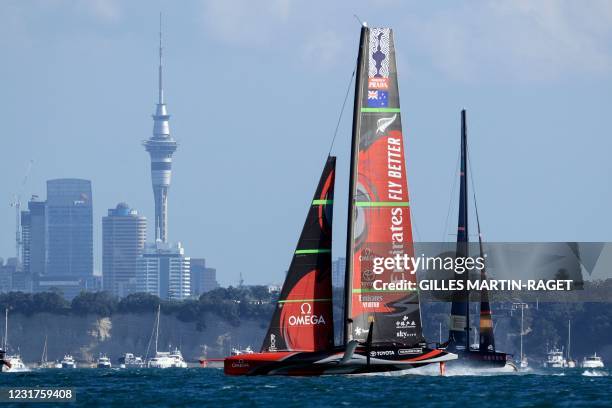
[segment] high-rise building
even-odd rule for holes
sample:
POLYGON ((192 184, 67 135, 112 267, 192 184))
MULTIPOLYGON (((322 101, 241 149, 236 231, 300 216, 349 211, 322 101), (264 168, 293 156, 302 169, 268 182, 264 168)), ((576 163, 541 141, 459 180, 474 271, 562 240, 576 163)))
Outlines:
POLYGON ((191 295, 190 286, 190 258, 184 255, 184 250, 180 243, 174 244, 165 243, 158 240, 153 244, 146 244, 143 254, 137 260, 137 280, 139 291, 150 293, 155 295, 163 299, 174 300, 182 300, 187 298, 191 295))
POLYGON ((155 205, 155 238, 163 242, 167 242, 168 237, 167 228, 167 198, 171 180, 172 155, 177 150, 177 144, 170 134, 169 123, 169 116, 164 99, 163 87, 161 19, 160 21, 159 54, 158 79, 158 99, 155 112, 153 119, 154 124, 152 137, 145 141, 143 144, 151 159, 151 173, 155 205))
POLYGON ((122 297, 137 291, 136 268, 137 259, 143 253, 146 237, 146 218, 139 215, 136 210, 130 209, 126 203, 119 203, 116 208, 108 210, 108 215, 102 218, 102 247, 103 257, 102 261, 103 289, 115 295, 122 297))
POLYGON ((47 181, 47 198, 45 219, 46 225, 46 260, 45 275, 87 279, 93 276, 93 226, 91 181, 79 179, 56 179, 47 181))
POLYGON ((344 287, 345 279, 344 280, 346 265, 346 258, 339 258, 332 262, 332 283, 334 287, 344 287))
POLYGON ((33 196, 28 203, 28 210, 21 211, 21 226, 22 260, 24 273, 29 275, 35 278, 45 274, 45 255, 46 251, 45 238, 45 214, 46 203, 39 200, 37 196, 33 196))
POLYGON ((216 269, 214 268, 206 267, 206 261, 202 258, 191 258, 191 295, 198 297, 202 294, 218 288, 219 285, 216 279, 216 269))

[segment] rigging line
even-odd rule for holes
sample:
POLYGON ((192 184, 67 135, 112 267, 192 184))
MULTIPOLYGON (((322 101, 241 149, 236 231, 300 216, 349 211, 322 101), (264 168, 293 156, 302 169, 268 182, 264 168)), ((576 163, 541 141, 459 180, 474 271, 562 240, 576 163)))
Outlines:
POLYGON ((353 80, 355 76, 356 69, 356 65, 355 65, 348 84, 347 89, 342 106, 335 129, 333 136, 328 153, 328 157, 330 155, 337 135, 343 114, 350 91, 353 80))
POLYGON ((456 190, 458 177, 457 177, 457 169, 459 166, 460 159, 460 155, 459 155, 455 166, 453 172, 453 185, 449 201, 449 205, 448 207, 447 214, 444 226, 442 233, 441 243, 445 242, 446 236, 452 205, 454 201, 453 197, 455 196, 455 192, 456 190))
MULTIPOLYGON (((152 329, 151 336, 150 336, 146 351, 145 356, 145 360, 149 359, 148 358, 150 348, 155 331, 155 324, 154 324, 152 329)), ((157 319, 156 317, 155 322, 157 319)))
MULTIPOLYGON (((476 192, 474 180, 473 176, 473 172, 471 164, 470 155, 471 157, 470 148, 468 144, 467 149, 467 161, 469 172, 470 181, 472 189, 474 201, 475 210, 475 214, 478 221, 478 212, 476 198, 476 192)), ((479 233, 480 235, 480 231, 479 229, 479 233)))
POLYGON ((417 242, 422 242, 420 232, 417 223, 417 219, 414 215, 414 202, 411 198, 410 203, 409 211, 410 213, 410 219, 415 231, 417 239, 417 242))

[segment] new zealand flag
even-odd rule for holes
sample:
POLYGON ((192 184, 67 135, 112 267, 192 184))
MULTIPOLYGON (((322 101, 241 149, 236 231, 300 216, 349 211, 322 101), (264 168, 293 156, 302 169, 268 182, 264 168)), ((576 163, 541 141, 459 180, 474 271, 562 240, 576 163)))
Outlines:
POLYGON ((388 107, 388 91, 378 90, 368 90, 368 107, 379 108, 388 107))

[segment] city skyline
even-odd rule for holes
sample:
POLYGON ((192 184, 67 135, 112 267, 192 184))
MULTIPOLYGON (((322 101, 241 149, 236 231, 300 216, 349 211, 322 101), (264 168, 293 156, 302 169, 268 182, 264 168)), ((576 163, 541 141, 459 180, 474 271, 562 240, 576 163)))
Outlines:
MULTIPOLYGON (((279 282, 289 263, 310 194, 327 151, 354 62, 359 27, 353 16, 395 27, 404 122, 406 129, 408 175, 416 239, 435 241, 447 238, 444 232, 458 151, 459 110, 468 108, 472 166, 485 238, 493 241, 562 240, 609 241, 612 222, 604 205, 612 199, 612 188, 604 184, 581 183, 610 173, 608 112, 612 106, 610 49, 609 6, 596 1, 591 9, 578 9, 565 3, 554 7, 485 6, 473 16, 460 5, 453 11, 469 24, 454 22, 436 6, 398 5, 392 16, 385 12, 384 3, 368 2, 361 5, 337 4, 321 17, 299 5, 269 5, 256 10, 246 2, 229 2, 244 8, 249 19, 235 13, 226 15, 221 2, 192 3, 178 11, 163 3, 110 4, 106 12, 85 7, 76 9, 61 2, 42 11, 20 4, 8 9, 9 23, 2 25, 0 47, 7 62, 0 69, 3 78, 9 78, 0 111, 5 112, 8 156, 0 166, 4 178, 0 219, 6 231, 0 238, 0 257, 14 257, 14 210, 7 205, 18 191, 29 160, 34 160, 31 176, 21 194, 23 205, 32 194, 43 194, 45 180, 68 177, 93 180, 94 254, 97 272, 101 272, 101 218, 106 210, 125 200, 153 222, 149 158, 140 144, 150 133, 150 103, 156 100, 157 19, 159 10, 164 10, 166 51, 164 80, 169 86, 166 98, 172 103, 174 137, 181 143, 172 187, 171 234, 192 257, 204 257, 217 268, 222 285, 236 284, 241 272, 248 283, 279 282), (495 26, 494 47, 481 38, 495 26), (262 15, 268 18, 266 28, 254 23, 262 15), (517 15, 531 24, 517 25, 517 15), (53 21, 54 35, 46 35, 53 21), (317 116, 303 114, 316 108, 317 116)), ((351 112, 347 109, 332 153, 338 154, 337 202, 343 203, 351 112)), ((343 254, 344 204, 335 208, 334 259, 343 254)), ((149 242, 155 226, 149 225, 149 242)))

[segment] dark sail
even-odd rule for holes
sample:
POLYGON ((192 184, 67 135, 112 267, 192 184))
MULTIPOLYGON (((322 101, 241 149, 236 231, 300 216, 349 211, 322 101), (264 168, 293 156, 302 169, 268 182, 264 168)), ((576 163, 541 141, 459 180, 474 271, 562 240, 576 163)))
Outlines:
POLYGON ((269 329, 263 343, 262 352, 287 351, 318 351, 330 349, 334 346, 333 336, 331 257, 333 200, 335 173, 335 157, 330 156, 327 161, 312 202, 278 301, 269 329))
POLYGON ((363 26, 361 32, 355 92, 349 194, 347 245, 347 268, 345 290, 345 342, 354 339, 362 341, 370 340, 373 344, 388 343, 412 345, 423 341, 418 294, 416 290, 390 288, 386 285, 402 281, 416 283, 416 275, 404 270, 386 270, 381 273, 375 273, 373 267, 374 257, 413 256, 412 232, 402 130, 393 31, 388 28, 370 28, 363 26))
MULTIPOLYGON (((460 189, 456 255, 458 257, 469 257, 468 214, 467 169, 467 140, 466 113, 464 109, 461 112, 461 152, 460 175, 460 189)), ((470 331, 469 318, 469 293, 465 291, 457 291, 453 295, 449 328, 449 346, 469 349, 469 335, 470 331)), ((455 279, 467 279, 467 272, 462 275, 456 275, 455 279)))
MULTIPOLYGON (((491 311, 487 289, 483 288, 480 293, 481 299, 480 305, 479 340, 479 350, 482 352, 495 351, 494 331, 492 317, 492 311, 491 311)), ((476 206, 476 216, 478 233, 480 257, 484 259, 484 253, 478 213, 476 206)), ((486 268, 481 268, 481 281, 486 281, 486 268)))

